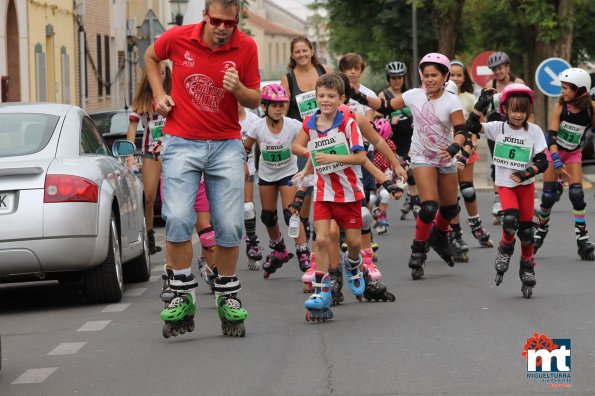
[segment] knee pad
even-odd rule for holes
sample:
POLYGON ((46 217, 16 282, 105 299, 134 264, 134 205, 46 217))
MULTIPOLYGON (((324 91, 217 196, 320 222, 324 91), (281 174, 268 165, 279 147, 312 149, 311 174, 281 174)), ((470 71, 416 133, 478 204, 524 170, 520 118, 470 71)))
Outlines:
POLYGON ((419 212, 418 216, 423 223, 429 224, 433 221, 435 217, 439 207, 439 203, 435 201, 426 201, 421 203, 419 212))
POLYGON ((581 183, 574 183, 569 186, 569 197, 571 202, 573 206, 573 209, 578 211, 580 210, 584 210, 586 206, 584 199, 584 193, 583 188, 581 183))
POLYGON ((476 195, 473 182, 463 182, 459 184, 461 194, 465 202, 470 203, 474 202, 476 199, 476 195))
POLYGON ((518 236, 523 246, 528 246, 534 243, 534 231, 533 227, 532 222, 520 222, 519 227, 518 236))
POLYGON ((261 220, 263 224, 267 227, 274 227, 277 223, 278 218, 277 215, 277 211, 262 210, 261 215, 261 220))
POLYGON ((284 220, 287 226, 289 226, 289 222, 292 215, 291 211, 288 209, 283 209, 283 212, 284 220))
POLYGON ((390 195, 387 190, 383 189, 379 192, 380 202, 382 204, 388 204, 390 199, 390 195))
POLYGON ((558 182, 544 182, 543 186, 543 190, 541 200, 541 206, 547 209, 551 209, 557 201, 557 194, 558 182))
POLYGON ((519 221, 520 217, 518 209, 505 209, 502 218, 502 225, 504 230, 509 234, 515 234, 519 226, 519 221))
POLYGON ((373 223, 373 218, 368 208, 363 206, 361 207, 362 223, 362 231, 365 230, 370 230, 373 223))
POLYGON ((375 193, 370 193, 369 198, 369 203, 371 207, 374 207, 376 203, 378 197, 377 196, 375 193))
POLYGON ((407 184, 410 186, 414 186, 416 185, 415 180, 413 174, 413 172, 410 168, 407 172, 407 184))
POLYGON ((440 213, 443 218, 450 220, 454 218, 455 218, 459 211, 459 206, 460 205, 456 204, 455 205, 445 206, 440 207, 440 213))
POLYGON ((247 202, 245 203, 244 204, 244 219, 246 220, 250 220, 255 219, 256 215, 255 207, 253 202, 247 202))

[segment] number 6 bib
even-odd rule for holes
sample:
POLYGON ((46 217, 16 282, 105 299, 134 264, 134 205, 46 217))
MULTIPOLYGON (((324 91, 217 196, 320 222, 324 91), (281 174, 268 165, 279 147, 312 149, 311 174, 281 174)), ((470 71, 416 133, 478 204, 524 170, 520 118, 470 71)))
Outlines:
POLYGON ((529 137, 512 137, 501 134, 497 137, 494 150, 493 163, 495 165, 514 170, 524 170, 528 165, 532 157, 533 140, 529 137))

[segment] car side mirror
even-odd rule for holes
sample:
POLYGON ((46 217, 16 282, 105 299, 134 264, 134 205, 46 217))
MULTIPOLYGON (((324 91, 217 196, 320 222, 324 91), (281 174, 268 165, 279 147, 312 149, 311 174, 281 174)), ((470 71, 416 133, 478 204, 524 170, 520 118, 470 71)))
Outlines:
POLYGON ((118 140, 113 143, 112 148, 112 152, 115 157, 125 157, 134 154, 136 148, 134 143, 127 140, 118 140))

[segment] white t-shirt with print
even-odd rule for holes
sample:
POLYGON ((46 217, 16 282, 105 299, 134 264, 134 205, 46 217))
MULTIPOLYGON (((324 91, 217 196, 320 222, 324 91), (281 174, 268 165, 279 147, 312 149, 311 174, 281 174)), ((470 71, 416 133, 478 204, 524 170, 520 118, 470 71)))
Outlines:
MULTIPOLYGON (((367 111, 371 110, 371 108, 362 104, 358 102, 353 99, 349 99, 347 104, 354 113, 358 113, 365 116, 367 111)), ((377 95, 370 89, 361 84, 360 83, 359 91, 369 97, 377 98, 377 95)))
POLYGON ((298 172, 297 161, 297 157, 291 153, 291 146, 302 127, 302 122, 287 117, 283 117, 283 127, 279 134, 272 133, 266 123, 266 118, 260 119, 251 126, 248 130, 247 135, 258 142, 261 154, 259 160, 259 178, 269 182, 274 182, 288 176, 292 176, 298 172))
MULTIPOLYGON (((529 158, 528 166, 533 164, 532 159, 536 154, 545 150, 547 146, 544 134, 541 128, 535 124, 529 122, 527 131, 523 128, 516 130, 511 128, 508 122, 496 121, 482 124, 485 136, 490 140, 497 141, 499 135, 503 135, 516 144, 520 144, 528 146, 532 148, 529 158)), ((495 172, 496 179, 494 183, 498 186, 507 187, 515 187, 519 185, 526 185, 534 182, 534 177, 519 183, 514 182, 510 177, 516 170, 498 165, 497 151, 495 150, 494 154, 495 172)))
POLYGON ((456 95, 446 91, 437 99, 428 99, 424 89, 416 88, 404 92, 402 96, 406 106, 411 109, 414 127, 409 155, 412 163, 420 163, 438 167, 447 167, 455 164, 455 159, 443 160, 440 156, 441 149, 446 149, 453 141, 453 127, 451 121, 451 114, 462 109, 461 103, 456 95))
MULTIPOLYGON (((241 129, 242 141, 246 140, 248 130, 252 125, 260 119, 256 114, 250 111, 246 110, 245 112, 246 116, 244 119, 239 121, 241 129)), ((254 161, 254 147, 248 156, 248 162, 249 175, 252 176, 256 173, 254 161)))

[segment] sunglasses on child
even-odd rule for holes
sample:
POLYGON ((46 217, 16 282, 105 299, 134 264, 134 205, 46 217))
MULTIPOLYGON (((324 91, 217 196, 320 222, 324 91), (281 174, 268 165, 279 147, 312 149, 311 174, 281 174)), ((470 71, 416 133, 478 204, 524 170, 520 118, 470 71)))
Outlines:
POLYGON ((206 14, 209 18, 209 24, 215 27, 219 27, 222 24, 224 24, 224 27, 229 29, 235 27, 237 24, 237 19, 233 20, 229 20, 225 19, 211 17, 207 11, 206 14))

